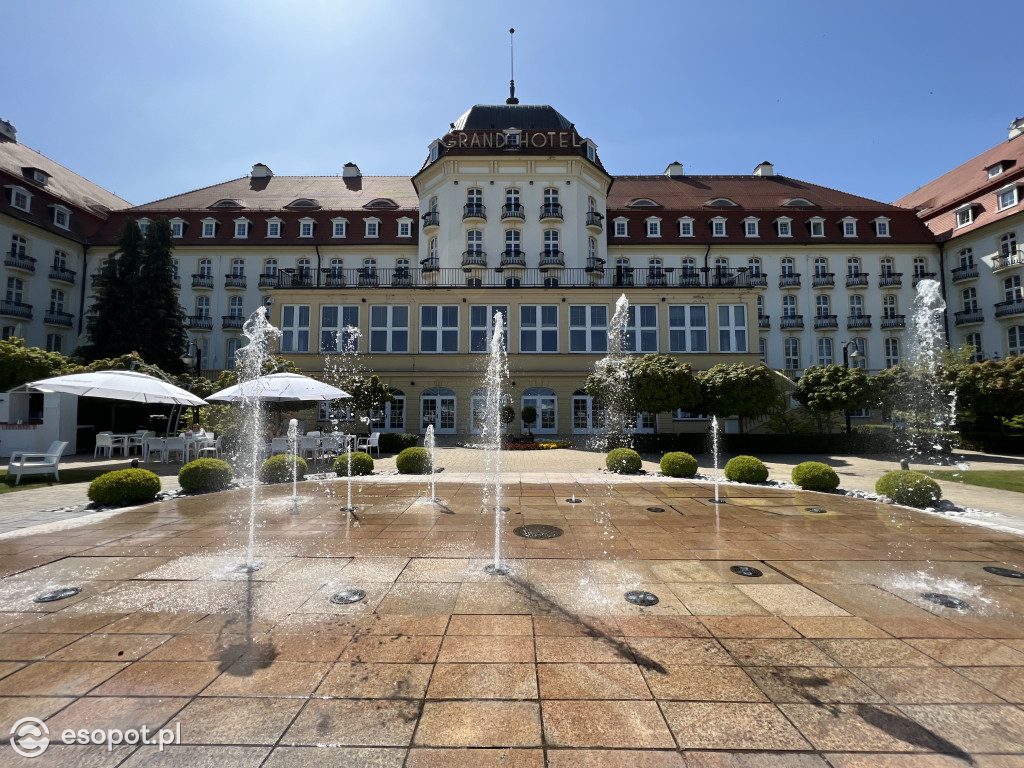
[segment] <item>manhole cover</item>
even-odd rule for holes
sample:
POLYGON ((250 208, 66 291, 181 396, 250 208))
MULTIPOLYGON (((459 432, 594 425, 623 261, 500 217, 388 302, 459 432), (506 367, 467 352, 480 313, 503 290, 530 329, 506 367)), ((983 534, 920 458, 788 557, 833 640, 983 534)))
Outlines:
POLYGON ((829 511, 825 509, 817 507, 808 507, 804 509, 807 512, 817 514, 825 514, 829 511))
POLYGON ((760 570, 751 566, 741 565, 730 566, 730 572, 746 577, 762 577, 764 573, 760 570))
POLYGON ((525 525, 517 527, 513 531, 514 534, 520 537, 528 539, 552 539, 562 536, 564 532, 560 527, 548 525, 525 525))
POLYGON ((262 569, 265 567, 265 563, 257 562, 250 565, 248 564, 243 564, 238 566, 233 569, 234 572, 247 574, 249 573, 253 573, 262 569))
POLYGON ((491 575, 507 575, 511 572, 507 566, 501 565, 495 566, 493 563, 485 566, 484 571, 491 575))
POLYGON ((989 573, 1009 578, 1020 579, 1024 579, 1024 572, 997 566, 988 566, 983 568, 983 570, 989 573))
POLYGON ((652 593, 644 591, 634 590, 625 593, 625 599, 632 604, 640 606, 652 606, 659 603, 659 598, 652 593))
POLYGON ((40 603, 44 603, 56 601, 68 598, 79 594, 82 590, 77 587, 65 587, 48 591, 40 594, 34 598, 34 602, 40 603))
POLYGON ((920 595, 927 600, 943 607, 956 609, 962 611, 967 610, 971 607, 967 602, 947 594, 939 593, 925 592, 920 595))
POLYGON ((664 508, 652 506, 653 507, 647 507, 647 511, 649 512, 656 513, 662 513, 665 511, 664 508))
POLYGON ((366 592, 359 589, 348 589, 337 592, 331 596, 330 601, 335 604, 350 604, 358 602, 362 600, 366 597, 366 592))

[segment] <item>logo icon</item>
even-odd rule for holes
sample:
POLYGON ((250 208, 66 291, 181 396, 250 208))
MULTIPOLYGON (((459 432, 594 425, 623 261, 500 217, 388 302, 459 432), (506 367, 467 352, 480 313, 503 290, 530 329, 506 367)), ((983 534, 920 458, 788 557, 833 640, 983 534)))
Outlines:
POLYGON ((12 728, 11 732, 10 743, 14 750, 20 755, 27 758, 33 758, 42 755, 50 743, 48 727, 40 720, 33 717, 26 717, 17 721, 12 728))

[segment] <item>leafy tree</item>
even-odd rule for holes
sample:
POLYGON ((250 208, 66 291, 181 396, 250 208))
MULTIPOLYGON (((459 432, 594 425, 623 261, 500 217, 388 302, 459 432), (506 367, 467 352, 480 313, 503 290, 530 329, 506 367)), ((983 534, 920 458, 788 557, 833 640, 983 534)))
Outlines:
POLYGON ((990 428, 997 426, 1001 429, 1005 428, 1005 423, 1024 413, 1024 356, 1012 356, 1000 361, 991 360, 980 363, 947 366, 945 378, 956 389, 958 420, 973 423, 990 428))
POLYGON ((697 374, 697 380, 700 386, 703 413, 719 416, 736 416, 749 419, 757 418, 771 412, 778 401, 779 391, 776 374, 765 366, 749 367, 741 363, 732 365, 720 364, 697 374))
POLYGON ((47 352, 38 348, 25 346, 22 338, 12 338, 0 341, 0 390, 5 392, 13 388, 34 380, 71 373, 78 370, 79 366, 59 353, 47 352))
POLYGON ((828 432, 832 432, 832 418, 835 412, 865 407, 871 404, 873 393, 871 380, 864 371, 858 368, 846 368, 840 365, 810 366, 799 379, 793 395, 794 399, 815 414, 821 428, 828 432))
POLYGON ((586 384, 586 392, 602 403, 611 404, 621 412, 628 413, 636 412, 659 413, 678 409, 693 411, 700 409, 701 397, 700 389, 689 364, 681 364, 673 357, 661 354, 648 354, 628 358, 619 369, 598 370, 588 376, 586 384))
POLYGON ((531 405, 527 405, 521 409, 521 417, 522 421, 527 427, 528 434, 532 436, 532 425, 536 422, 538 414, 536 408, 531 405))
POLYGON ((383 383, 377 375, 373 374, 368 377, 356 377, 351 379, 343 389, 352 395, 351 405, 356 412, 369 416, 370 411, 382 408, 388 403, 395 402, 395 397, 388 386, 383 383))

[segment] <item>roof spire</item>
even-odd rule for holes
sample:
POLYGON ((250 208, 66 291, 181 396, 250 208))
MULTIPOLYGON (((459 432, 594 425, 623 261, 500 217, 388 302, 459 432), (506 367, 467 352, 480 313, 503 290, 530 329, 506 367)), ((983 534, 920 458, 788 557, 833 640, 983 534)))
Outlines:
POLYGON ((506 100, 506 104, 513 105, 518 104, 519 100, 515 96, 514 71, 514 28, 510 28, 510 68, 511 72, 510 87, 510 97, 506 100))

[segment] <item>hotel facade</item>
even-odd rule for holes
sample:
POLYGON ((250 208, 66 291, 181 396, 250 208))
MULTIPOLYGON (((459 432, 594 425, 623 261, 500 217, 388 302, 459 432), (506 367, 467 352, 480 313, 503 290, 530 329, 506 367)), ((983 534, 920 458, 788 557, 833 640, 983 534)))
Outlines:
MULTIPOLYGON (((114 250, 125 216, 145 227, 159 216, 170 219, 175 248, 174 282, 207 373, 232 367, 244 318, 263 305, 282 334, 280 352, 306 371, 320 373, 347 346, 357 346, 361 367, 379 375, 398 397, 372 424, 382 431, 423 432, 431 423, 439 434, 471 435, 478 430, 482 374, 496 311, 504 318, 513 405, 537 407, 536 434, 566 436, 600 432, 603 413, 582 388, 595 362, 608 352, 608 324, 620 294, 630 300, 629 351, 669 353, 698 371, 719 363, 764 363, 793 378, 809 365, 839 363, 856 348, 852 363, 873 372, 897 364, 906 353, 905 334, 916 285, 922 279, 938 279, 946 295, 950 343, 974 345, 980 357, 1024 352, 1019 186, 1024 183, 1024 143, 1016 120, 1009 140, 891 205, 787 177, 765 161, 746 175, 690 175, 675 161, 660 175, 612 176, 603 167, 596 142, 551 106, 512 103, 474 106, 427 145, 425 163, 412 177, 366 176, 353 162, 331 176, 280 176, 261 163, 237 179, 143 205, 130 205, 20 144, 9 124, 0 135, 0 235, 10 246, 4 261, 5 300, 0 309, 3 336, 21 336, 27 344, 70 353, 83 337, 94 275, 114 250)), ((638 414, 638 432, 703 430, 696 415, 638 414)))

